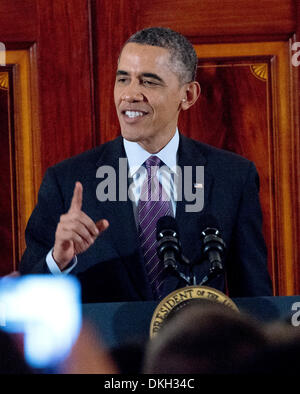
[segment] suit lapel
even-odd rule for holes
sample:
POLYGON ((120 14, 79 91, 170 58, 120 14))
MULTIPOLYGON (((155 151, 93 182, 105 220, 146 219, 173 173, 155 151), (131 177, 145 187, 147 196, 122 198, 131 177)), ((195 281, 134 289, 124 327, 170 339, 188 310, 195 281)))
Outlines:
MULTIPOLYGON (((183 187, 191 187, 194 194, 196 190, 195 184, 199 181, 196 176, 196 167, 204 166, 204 181, 202 186, 204 189, 204 201, 203 210, 196 212, 187 212, 187 206, 195 203, 185 200, 186 193, 183 189, 182 196, 183 196, 182 200, 177 202, 176 214, 176 218, 179 228, 182 245, 184 253, 191 261, 199 258, 200 233, 203 229, 201 227, 201 216, 208 213, 208 203, 210 199, 210 195, 213 179, 210 175, 207 169, 207 160, 202 154, 198 146, 195 145, 195 142, 181 135, 181 136, 178 154, 178 164, 181 168, 184 175, 184 167, 192 167, 192 181, 188 183, 186 179, 183 179, 183 187)), ((200 187, 201 185, 196 185, 200 187)))

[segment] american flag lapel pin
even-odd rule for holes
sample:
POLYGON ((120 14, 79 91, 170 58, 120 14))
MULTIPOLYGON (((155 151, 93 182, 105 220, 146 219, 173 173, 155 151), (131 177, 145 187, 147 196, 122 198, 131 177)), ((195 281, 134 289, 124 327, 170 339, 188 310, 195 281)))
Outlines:
POLYGON ((194 183, 194 188, 198 189, 202 189, 203 188, 203 184, 201 183, 194 183))

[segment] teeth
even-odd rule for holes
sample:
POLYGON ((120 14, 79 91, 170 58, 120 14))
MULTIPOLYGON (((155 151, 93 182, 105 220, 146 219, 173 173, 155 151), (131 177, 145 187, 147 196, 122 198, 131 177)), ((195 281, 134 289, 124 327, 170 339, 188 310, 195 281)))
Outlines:
POLYGON ((138 116, 142 116, 145 115, 141 112, 135 111, 127 111, 129 110, 125 111, 126 116, 130 117, 131 118, 140 117, 138 116))

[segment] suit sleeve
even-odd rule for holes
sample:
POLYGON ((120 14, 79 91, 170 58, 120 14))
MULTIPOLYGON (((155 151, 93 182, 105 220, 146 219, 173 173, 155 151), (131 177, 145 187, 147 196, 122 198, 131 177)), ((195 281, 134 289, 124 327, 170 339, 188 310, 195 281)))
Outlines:
POLYGON ((38 194, 38 202, 28 222, 25 233, 26 245, 26 249, 22 257, 19 268, 20 274, 50 273, 50 272, 46 263, 46 257, 48 253, 54 245, 56 228, 61 215, 66 211, 62 196, 53 168, 49 168, 45 175, 38 194))
POLYGON ((262 215, 259 198, 259 178, 254 164, 250 163, 239 206, 231 244, 230 246, 228 260, 228 288, 230 297, 245 296, 272 296, 272 286, 267 266, 267 251, 262 232, 262 215))

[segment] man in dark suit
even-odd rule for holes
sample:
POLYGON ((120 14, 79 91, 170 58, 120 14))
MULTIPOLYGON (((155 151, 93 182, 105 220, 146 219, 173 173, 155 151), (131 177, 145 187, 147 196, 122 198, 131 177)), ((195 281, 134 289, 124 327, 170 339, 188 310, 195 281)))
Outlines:
MULTIPOLYGON (((137 185, 140 174, 138 168, 142 168, 145 161, 156 156, 170 169, 175 165, 182 169, 193 168, 192 183, 182 182, 182 187, 191 186, 194 196, 198 186, 204 188, 204 209, 188 212, 187 206, 191 204, 185 193, 178 193, 177 186, 170 183, 170 189, 175 188, 175 195, 183 197, 178 199, 168 190, 170 209, 178 224, 183 253, 191 263, 195 263, 195 270, 198 284, 208 271, 209 265, 203 258, 200 246, 201 232, 208 214, 215 217, 227 248, 224 262, 226 274, 207 284, 224 291, 227 286, 230 296, 248 296, 271 295, 271 284, 266 265, 266 250, 261 230, 262 221, 258 193, 258 177, 254 164, 237 155, 210 147, 180 135, 177 128, 178 117, 181 111, 190 108, 199 97, 200 87, 195 80, 197 57, 191 44, 180 34, 164 28, 150 28, 137 33, 126 42, 119 58, 114 91, 114 98, 122 135, 115 140, 58 164, 47 171, 40 189, 38 203, 29 221, 26 232, 27 247, 20 265, 20 273, 72 273, 81 280, 83 301, 136 301, 156 298, 150 285, 140 241, 139 209, 142 192, 137 185), (111 180, 114 187, 107 201, 103 201, 105 181, 99 181, 104 168, 114 170, 111 180), (120 180, 125 174, 130 171, 133 199, 125 198, 120 180), (199 183, 195 176, 196 168, 204 168, 204 182, 199 183)), ((175 274, 164 279, 168 292, 185 284, 175 274)))

